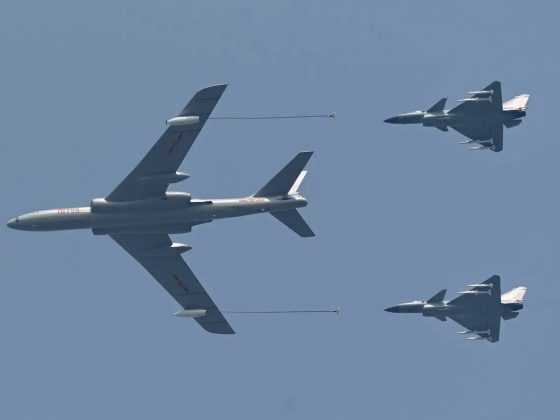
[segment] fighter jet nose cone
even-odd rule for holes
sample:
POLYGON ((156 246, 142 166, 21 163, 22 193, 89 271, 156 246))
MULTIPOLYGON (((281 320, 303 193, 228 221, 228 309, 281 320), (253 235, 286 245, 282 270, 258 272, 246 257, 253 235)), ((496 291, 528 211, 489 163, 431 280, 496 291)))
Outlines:
POLYGON ((399 118, 400 117, 396 116, 384 120, 385 123, 388 123, 395 124, 399 122, 399 118))
POLYGON ((6 223, 8 227, 13 228, 14 228, 16 223, 16 219, 14 218, 12 219, 11 219, 6 223))
POLYGON ((398 313, 399 311, 399 306, 391 306, 393 307, 389 307, 384 310, 387 312, 398 313))

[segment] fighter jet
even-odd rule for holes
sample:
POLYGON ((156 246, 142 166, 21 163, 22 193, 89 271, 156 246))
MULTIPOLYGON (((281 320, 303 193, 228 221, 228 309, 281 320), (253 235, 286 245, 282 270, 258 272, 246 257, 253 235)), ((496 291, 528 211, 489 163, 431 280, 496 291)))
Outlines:
POLYGON ((469 285, 470 290, 459 292, 460 296, 450 301, 444 301, 446 289, 442 290, 426 301, 416 301, 400 304, 388 308, 384 311, 396 313, 421 313, 425 316, 437 318, 442 321, 446 321, 448 317, 467 329, 458 333, 469 335, 468 340, 487 340, 491 342, 499 342, 500 326, 500 318, 507 320, 517 317, 524 304, 524 297, 527 291, 527 287, 517 287, 501 295, 500 276, 495 275, 480 284, 469 285))
POLYGON ((417 111, 403 114, 384 120, 384 122, 395 124, 421 124, 427 127, 434 127, 442 131, 448 131, 449 126, 470 139, 459 143, 464 144, 478 143, 469 150, 491 150, 495 152, 503 151, 503 126, 509 128, 517 126, 522 122, 521 118, 526 115, 527 104, 530 95, 522 94, 502 103, 501 82, 495 81, 486 87, 479 91, 468 92, 473 96, 460 100, 461 104, 450 110, 444 110, 447 98, 443 98, 426 111, 417 111))
POLYGON ((304 168, 313 152, 301 152, 256 193, 242 198, 222 199, 195 199, 188 193, 167 191, 169 185, 186 179, 190 176, 177 170, 225 90, 226 85, 217 85, 200 90, 177 116, 167 121, 168 127, 156 143, 140 162, 113 191, 104 198, 94 198, 87 207, 65 207, 28 213, 10 220, 7 224, 10 228, 29 231, 54 231, 76 229, 92 229, 93 235, 108 235, 146 269, 184 309, 174 314, 181 317, 192 317, 207 331, 220 334, 233 334, 233 330, 183 259, 181 254, 191 249, 190 245, 172 242, 168 234, 189 233, 194 226, 220 219, 262 213, 269 213, 300 236, 310 237, 315 235, 296 209, 307 205, 307 200, 297 191, 306 174, 304 168))

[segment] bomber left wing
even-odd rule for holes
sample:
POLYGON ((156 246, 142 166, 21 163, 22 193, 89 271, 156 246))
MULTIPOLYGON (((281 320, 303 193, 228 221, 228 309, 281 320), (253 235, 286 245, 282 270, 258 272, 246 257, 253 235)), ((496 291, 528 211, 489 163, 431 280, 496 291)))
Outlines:
POLYGON ((196 311, 201 309, 205 314, 194 318, 206 331, 219 334, 234 334, 233 330, 227 321, 181 256, 186 249, 172 243, 168 235, 164 234, 115 234, 110 236, 114 240, 146 269, 167 291, 184 309, 196 311))
POLYGON ((168 121, 170 125, 156 143, 140 162, 118 186, 105 199, 114 202, 137 200, 147 198, 162 196, 166 191, 169 184, 185 179, 188 175, 176 171, 185 157, 227 86, 226 84, 208 87, 199 91, 181 111, 178 116, 168 121))
POLYGON ((483 150, 487 149, 497 152, 503 151, 503 126, 501 122, 491 123, 485 122, 475 123, 468 125, 450 125, 450 127, 472 140, 471 141, 462 143, 471 143, 476 142, 481 146, 476 146, 470 149, 473 150, 483 150))

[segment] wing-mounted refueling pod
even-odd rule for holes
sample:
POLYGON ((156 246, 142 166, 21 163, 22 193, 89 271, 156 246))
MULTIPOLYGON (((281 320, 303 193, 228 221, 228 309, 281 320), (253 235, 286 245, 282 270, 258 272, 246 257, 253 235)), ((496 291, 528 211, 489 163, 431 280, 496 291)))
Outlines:
POLYGON ((190 125, 199 123, 201 117, 197 116, 178 116, 173 118, 166 120, 166 124, 172 126, 190 125))
POLYGON ((177 317, 194 318, 202 317, 206 316, 206 312, 208 312, 204 309, 185 309, 187 310, 183 310, 173 313, 173 315, 177 317))

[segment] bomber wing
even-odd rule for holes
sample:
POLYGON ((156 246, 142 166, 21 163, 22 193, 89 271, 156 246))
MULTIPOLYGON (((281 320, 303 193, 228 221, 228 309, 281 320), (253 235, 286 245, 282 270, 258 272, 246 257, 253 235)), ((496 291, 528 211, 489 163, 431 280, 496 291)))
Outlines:
POLYGON ((469 125, 450 125, 453 129, 472 140, 480 145, 471 149, 489 149, 495 152, 499 152, 503 150, 503 126, 501 122, 490 123, 485 121, 481 122, 474 122, 469 125))
POLYGON ((156 143, 140 162, 118 186, 105 198, 109 201, 128 201, 160 196, 164 194, 168 187, 169 183, 177 182, 185 178, 186 174, 177 173, 177 169, 185 157, 224 91, 227 85, 216 85, 200 90, 181 111, 177 117, 195 117, 190 119, 184 119, 180 125, 170 125, 156 143))
POLYGON ((502 110, 502 99, 501 84, 499 81, 495 81, 479 91, 469 92, 473 95, 468 98, 460 100, 461 104, 449 111, 451 114, 465 114, 482 113, 502 110))
POLYGON ((194 319, 207 331, 219 334, 234 334, 233 330, 227 321, 181 256, 179 251, 174 247, 168 235, 162 234, 137 234, 131 235, 120 234, 116 235, 110 235, 116 242, 145 268, 167 291, 185 310, 205 310, 205 315, 194 319))

